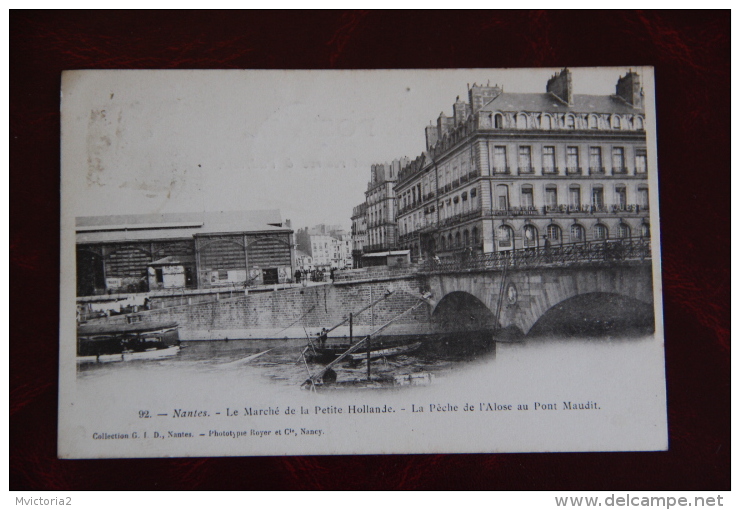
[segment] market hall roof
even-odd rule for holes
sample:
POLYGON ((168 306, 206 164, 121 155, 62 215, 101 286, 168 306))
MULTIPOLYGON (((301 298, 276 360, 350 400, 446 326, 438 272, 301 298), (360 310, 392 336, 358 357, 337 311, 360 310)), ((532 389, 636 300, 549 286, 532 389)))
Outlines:
POLYGON ((573 94, 573 105, 567 105, 552 93, 502 93, 482 107, 479 111, 505 111, 509 112, 516 111, 542 112, 551 113, 561 112, 584 113, 603 113, 626 114, 642 113, 643 109, 634 107, 618 96, 573 94))
POLYGON ((104 242, 139 241, 146 241, 164 239, 187 239, 195 235, 246 232, 289 233, 293 230, 283 226, 279 209, 268 210, 230 211, 183 213, 170 213, 131 215, 89 216, 76 218, 76 244, 84 244, 104 242))

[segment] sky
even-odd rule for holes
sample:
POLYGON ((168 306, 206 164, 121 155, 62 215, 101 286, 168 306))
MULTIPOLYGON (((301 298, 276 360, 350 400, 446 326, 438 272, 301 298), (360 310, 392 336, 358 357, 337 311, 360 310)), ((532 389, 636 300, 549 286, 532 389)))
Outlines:
MULTIPOLYGON (((457 70, 345 71, 65 71, 62 84, 62 188, 65 213, 72 216, 261 209, 280 209, 283 219, 290 219, 294 229, 323 223, 349 226, 353 206, 363 203, 371 166, 405 156, 413 159, 425 149, 424 127, 435 121, 441 111, 450 116, 457 95, 466 100, 468 84, 488 82, 504 86, 504 92, 544 92, 547 79, 559 69, 515 70, 487 69, 463 69, 457 70)), ((628 68, 572 69, 575 94, 613 94, 618 77, 625 74, 628 68)))

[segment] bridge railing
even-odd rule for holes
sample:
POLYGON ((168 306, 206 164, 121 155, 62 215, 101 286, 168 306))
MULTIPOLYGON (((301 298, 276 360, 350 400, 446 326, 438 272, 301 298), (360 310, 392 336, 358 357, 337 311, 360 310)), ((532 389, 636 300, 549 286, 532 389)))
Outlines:
POLYGON ((650 237, 634 237, 601 241, 592 241, 534 248, 528 248, 482 254, 471 254, 464 251, 456 254, 454 258, 441 261, 427 260, 421 270, 425 272, 469 270, 492 270, 501 269, 505 266, 510 268, 533 267, 579 263, 615 262, 629 260, 645 260, 651 258, 650 237))

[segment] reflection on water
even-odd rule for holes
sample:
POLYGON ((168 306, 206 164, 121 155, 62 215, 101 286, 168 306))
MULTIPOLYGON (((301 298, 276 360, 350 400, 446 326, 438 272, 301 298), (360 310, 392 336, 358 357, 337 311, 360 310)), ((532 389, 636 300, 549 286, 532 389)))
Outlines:
MULTIPOLYGON (((267 383, 277 393, 297 391, 308 377, 319 372, 326 365, 318 362, 305 362, 301 356, 306 341, 296 340, 221 340, 184 342, 178 355, 162 359, 104 363, 86 363, 78 366, 78 377, 81 388, 107 387, 114 391, 126 386, 131 391, 162 391, 181 392, 193 387, 220 389, 227 392, 231 388, 250 388, 267 383), (264 353, 255 358, 251 356, 264 353)), ((634 344, 638 338, 589 338, 569 339, 539 338, 514 344, 489 342, 471 337, 464 339, 427 342, 416 352, 371 361, 371 372, 373 379, 391 380, 395 377, 429 372, 434 375, 434 386, 466 373, 475 374, 479 372, 475 367, 483 367, 485 372, 505 373, 532 368, 532 362, 539 363, 556 362, 564 356, 572 356, 577 353, 589 353, 601 357, 620 350, 622 345, 634 344)), ((338 382, 363 381, 367 379, 367 365, 364 360, 360 362, 342 361, 334 367, 338 382)))

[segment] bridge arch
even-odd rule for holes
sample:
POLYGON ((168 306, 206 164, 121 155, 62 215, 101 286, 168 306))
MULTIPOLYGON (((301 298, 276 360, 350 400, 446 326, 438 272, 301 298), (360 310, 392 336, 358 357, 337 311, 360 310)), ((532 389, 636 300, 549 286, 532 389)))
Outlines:
POLYGON ((532 337, 552 335, 563 337, 588 337, 612 335, 647 334, 654 332, 655 320, 652 305, 639 299, 614 292, 589 292, 569 297, 553 305, 542 314, 531 327, 527 336, 532 337))
POLYGON ((439 332, 451 332, 493 330, 495 326, 495 316, 488 306, 474 295, 464 291, 452 291, 437 302, 431 315, 431 319, 434 331, 439 332))

